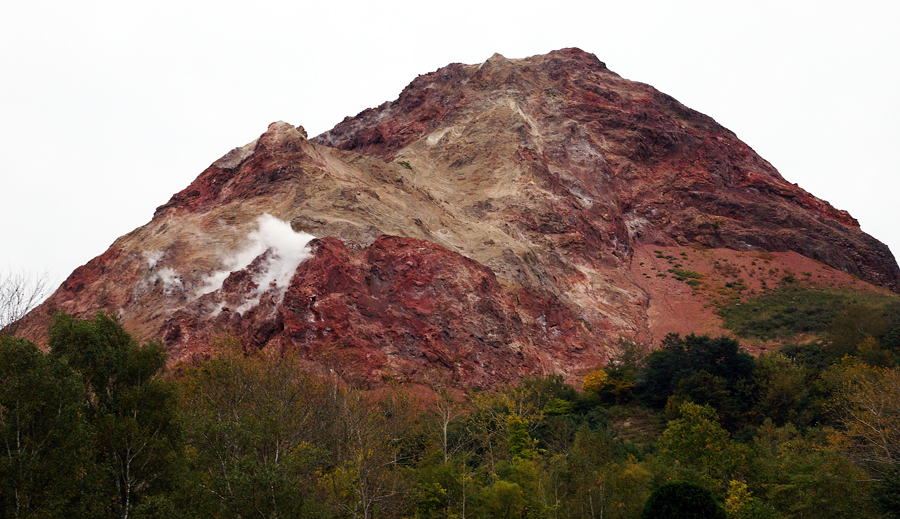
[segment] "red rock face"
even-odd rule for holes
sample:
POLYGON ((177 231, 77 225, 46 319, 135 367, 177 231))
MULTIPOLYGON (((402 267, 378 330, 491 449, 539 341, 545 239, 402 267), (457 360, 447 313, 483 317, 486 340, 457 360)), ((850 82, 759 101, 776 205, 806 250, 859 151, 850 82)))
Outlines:
POLYGON ((150 223, 118 239, 108 251, 75 271, 57 292, 26 318, 19 330, 41 342, 53 312, 62 311, 86 318, 101 310, 118 315, 127 329, 143 340, 164 340, 172 363, 210 357, 223 336, 239 338, 245 348, 300 351, 312 369, 330 369, 358 382, 451 380, 460 387, 488 386, 531 375, 560 373, 572 380, 608 359, 622 337, 653 343, 668 331, 723 332, 708 300, 741 275, 753 276, 761 291, 779 278, 764 281, 754 261, 763 256, 771 272, 798 269, 817 279, 871 290, 900 288, 900 270, 887 247, 861 231, 853 218, 783 179, 774 168, 725 128, 647 85, 623 80, 588 52, 566 49, 515 61, 496 55, 481 65, 454 64, 416 79, 394 101, 346 119, 332 130, 309 141, 302 128, 276 122, 257 140, 225 155, 158 210, 150 223), (708 295, 664 276, 670 262, 658 249, 677 255, 707 277, 708 295), (277 245, 299 240, 301 230, 318 238, 309 243, 309 258, 277 279, 267 275, 288 254, 277 245), (276 229, 262 229, 264 213, 282 222, 276 229))
POLYGON ((542 372, 541 357, 532 344, 517 313, 490 270, 472 261, 426 241, 394 237, 381 237, 363 251, 351 252, 338 239, 325 239, 314 243, 315 256, 299 268, 279 312, 284 324, 282 347, 301 348, 312 358, 327 347, 338 363, 357 378, 397 377, 406 379, 433 366, 452 372, 454 381, 480 385, 507 378, 514 373, 535 374, 542 372))
MULTIPOLYGON (((585 352, 590 334, 579 328, 574 317, 562 306, 548 305, 543 298, 531 298, 525 302, 532 315, 551 314, 549 328, 561 328, 552 340, 540 342, 558 347, 540 349, 533 340, 541 334, 534 324, 524 324, 511 297, 503 291, 491 269, 425 240, 383 236, 364 249, 349 249, 340 239, 326 238, 312 241, 313 257, 299 266, 281 303, 270 299, 241 316, 228 307, 214 318, 220 334, 226 332, 241 339, 246 348, 274 347, 298 352, 358 383, 379 383, 387 380, 420 381, 437 376, 461 386, 490 386, 526 376, 550 373, 559 362, 587 367, 600 363, 605 359, 585 352), (557 343, 566 341, 572 349, 562 356, 557 343)), ((195 318, 210 301, 197 301, 195 308, 177 313, 166 322, 164 338, 172 351, 210 354, 207 345, 214 341, 213 327, 195 318)), ((255 266, 232 274, 222 287, 226 299, 241 301, 256 287, 250 282, 255 266)))
MULTIPOLYGON (((472 125, 472 107, 482 107, 502 96, 513 100, 525 115, 514 128, 518 142, 506 142, 507 160, 518 160, 545 188, 562 198, 562 203, 542 207, 545 213, 520 222, 528 229, 540 233, 569 234, 572 240, 597 245, 621 259, 629 257, 629 242, 640 241, 744 250, 795 251, 895 291, 900 290, 900 271, 887 247, 859 230, 857 220, 781 178, 777 171, 731 132, 648 85, 627 81, 611 72, 593 55, 574 48, 521 60, 508 60, 497 54, 478 68, 452 65, 420 77, 410 84, 396 101, 363 112, 313 140, 319 143, 391 159, 407 145, 438 129, 459 125, 472 125)), ((456 154, 449 158, 450 166, 479 158, 456 154)), ((505 144, 479 142, 497 150, 505 144)))

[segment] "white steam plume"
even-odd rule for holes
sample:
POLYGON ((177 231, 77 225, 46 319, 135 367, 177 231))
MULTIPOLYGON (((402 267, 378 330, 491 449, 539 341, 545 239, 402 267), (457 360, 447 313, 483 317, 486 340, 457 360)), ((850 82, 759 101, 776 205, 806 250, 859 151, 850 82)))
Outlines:
POLYGON ((157 263, 161 260, 164 255, 164 251, 160 251, 144 251, 143 254, 148 263, 148 267, 151 271, 156 267, 157 263))
POLYGON ((179 275, 175 270, 169 267, 165 267, 155 270, 164 255, 164 251, 144 251, 144 256, 147 261, 149 272, 146 282, 151 286, 162 283, 165 296, 172 296, 178 293, 184 293, 184 287, 179 275))
POLYGON ((306 233, 293 231, 290 224, 265 213, 257 219, 258 229, 249 233, 247 237, 248 243, 242 248, 223 259, 224 269, 216 272, 204 278, 204 283, 197 292, 197 297, 220 289, 225 279, 233 272, 243 269, 259 256, 271 249, 271 254, 261 266, 260 272, 252 280, 257 284, 256 297, 249 300, 241 308, 255 306, 259 301, 259 296, 268 290, 272 284, 283 294, 287 288, 294 273, 300 263, 312 256, 307 244, 316 237, 306 233))
POLYGON ((166 296, 171 296, 177 292, 183 292, 184 289, 183 284, 176 271, 169 267, 165 267, 156 272, 157 279, 163 283, 163 289, 166 296))

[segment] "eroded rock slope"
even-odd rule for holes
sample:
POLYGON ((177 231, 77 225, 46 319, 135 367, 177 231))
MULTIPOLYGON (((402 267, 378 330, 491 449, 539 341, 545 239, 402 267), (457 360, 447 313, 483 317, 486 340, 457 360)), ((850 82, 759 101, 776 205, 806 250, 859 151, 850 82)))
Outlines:
POLYGON ((574 48, 516 61, 496 55, 481 65, 454 64, 415 79, 396 100, 350 118, 310 141, 302 128, 276 122, 256 141, 226 154, 156 212, 150 223, 117 240, 108 251, 75 271, 52 297, 28 317, 24 328, 35 339, 56 310, 86 317, 99 310, 118 313, 126 327, 142 337, 164 340, 174 362, 212 355, 216 339, 231 334, 248 347, 300 351, 313 367, 342 370, 346 376, 371 383, 393 379, 417 381, 440 375, 460 386, 485 386, 530 374, 559 373, 572 377, 605 361, 623 336, 650 342, 701 320, 705 331, 716 331, 715 319, 703 304, 672 306, 673 288, 643 272, 653 249, 701 251, 711 259, 733 253, 791 255, 892 291, 900 289, 900 270, 886 246, 862 232, 853 217, 784 180, 774 168, 728 130, 649 86, 619 78, 594 56, 574 48), (680 317, 673 307, 698 309, 680 317))

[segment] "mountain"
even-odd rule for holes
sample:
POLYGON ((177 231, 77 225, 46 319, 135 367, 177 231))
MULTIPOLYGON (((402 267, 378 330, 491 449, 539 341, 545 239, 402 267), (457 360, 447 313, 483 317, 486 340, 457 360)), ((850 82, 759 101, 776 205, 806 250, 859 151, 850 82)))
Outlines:
POLYGON ((565 49, 516 61, 496 54, 481 65, 453 64, 415 79, 396 100, 347 118, 331 130, 310 140, 302 127, 274 122, 258 139, 223 156, 157 210, 150 222, 117 240, 108 250, 77 270, 21 325, 26 335, 39 340, 52 314, 61 311, 87 317, 98 311, 114 312, 137 337, 164 340, 173 362, 209 357, 224 336, 240 338, 244 347, 299 351, 313 368, 338 370, 346 377, 369 383, 445 378, 460 386, 485 386, 531 374, 559 373, 572 378, 608 360, 621 338, 653 343, 669 332, 722 333, 722 324, 713 311, 715 303, 764 291, 789 278, 869 290, 900 290, 900 269, 887 247, 862 231, 851 216, 789 182, 730 131, 650 86, 620 78, 589 52, 565 49))

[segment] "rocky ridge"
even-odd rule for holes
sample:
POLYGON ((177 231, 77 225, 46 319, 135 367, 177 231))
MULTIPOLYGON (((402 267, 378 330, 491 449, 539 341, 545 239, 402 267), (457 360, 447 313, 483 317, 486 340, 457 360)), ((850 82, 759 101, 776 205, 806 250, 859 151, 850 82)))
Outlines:
POLYGON ((655 258, 698 252, 697 261, 720 265, 718 258, 757 254, 811 272, 822 266, 837 283, 865 283, 895 291, 900 287, 900 270, 886 246, 862 232, 853 218, 783 179, 774 168, 728 130, 651 87, 620 78, 594 56, 574 48, 518 60, 495 55, 481 65, 453 64, 415 79, 395 101, 365 111, 310 141, 302 127, 274 122, 260 138, 223 156, 157 211, 150 223, 118 239, 107 251, 73 273, 50 299, 29 315, 22 329, 36 339, 54 311, 86 316, 101 310, 116 313, 137 336, 164 340, 174 362, 212 355, 216 338, 228 334, 240 338, 246 347, 300 351, 313 367, 342 370, 346 377, 373 384, 390 379, 421 381, 434 376, 448 377, 458 386, 484 386, 530 374, 559 373, 572 377, 607 360, 620 336, 650 342, 700 323, 703 332, 722 329, 692 290, 648 270, 655 258), (304 257, 288 265, 289 249, 303 245, 304 257))

